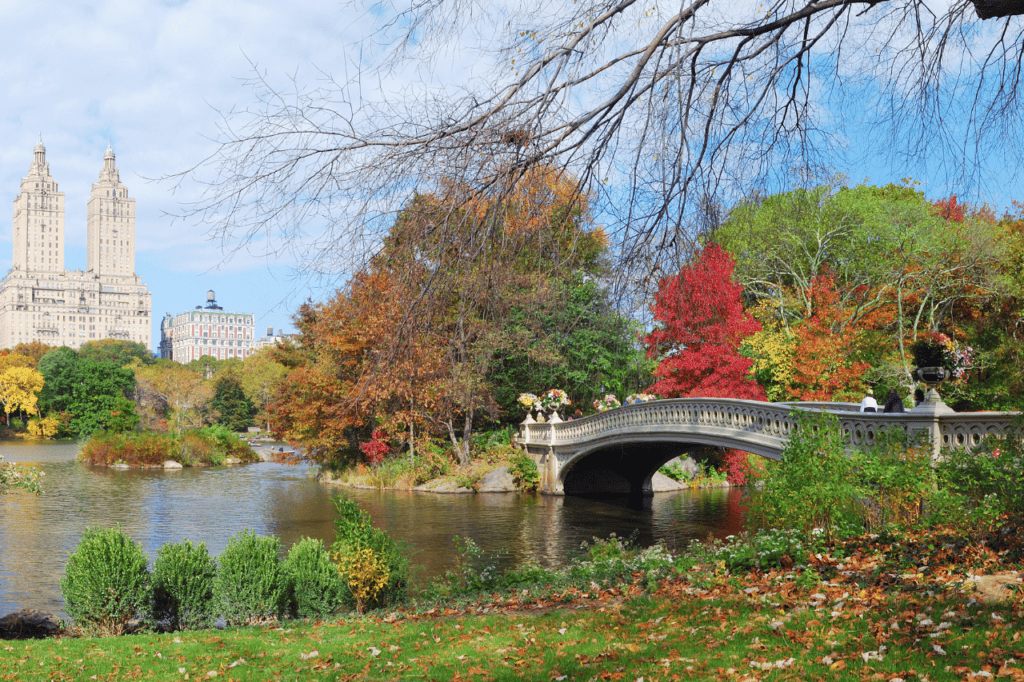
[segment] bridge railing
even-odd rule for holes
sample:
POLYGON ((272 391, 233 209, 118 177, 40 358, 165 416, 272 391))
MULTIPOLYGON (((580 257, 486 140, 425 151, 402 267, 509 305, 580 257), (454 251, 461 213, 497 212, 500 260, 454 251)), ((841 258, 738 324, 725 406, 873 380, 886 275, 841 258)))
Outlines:
POLYGON ((728 435, 740 443, 754 444, 762 451, 780 452, 796 425, 794 410, 826 411, 837 417, 850 446, 868 446, 874 443, 881 430, 896 425, 909 433, 926 432, 937 452, 939 448, 974 448, 986 435, 1004 435, 1020 414, 1011 412, 939 413, 925 411, 900 413, 860 413, 856 403, 774 403, 734 399, 685 398, 661 400, 625 406, 580 419, 562 422, 522 423, 518 442, 530 446, 565 447, 621 435, 626 432, 728 435))

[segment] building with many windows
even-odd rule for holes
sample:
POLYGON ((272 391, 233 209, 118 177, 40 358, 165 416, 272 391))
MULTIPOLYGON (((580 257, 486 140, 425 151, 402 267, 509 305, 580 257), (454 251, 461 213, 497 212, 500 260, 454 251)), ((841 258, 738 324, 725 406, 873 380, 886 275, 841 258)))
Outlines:
POLYGON ((174 315, 168 312, 161 322, 160 357, 183 363, 209 356, 217 359, 246 358, 253 352, 254 328, 254 317, 252 313, 227 312, 216 303, 214 291, 210 290, 207 295, 206 307, 198 306, 193 310, 174 315))
POLYGON ((14 247, 12 267, 0 283, 0 347, 10 347, 23 342, 40 341, 49 345, 79 347, 87 341, 110 338, 132 341, 151 347, 151 294, 135 272, 135 200, 129 197, 127 188, 120 180, 113 151, 108 147, 98 181, 92 185, 87 214, 87 266, 85 270, 66 270, 64 256, 66 239, 65 196, 50 172, 42 142, 36 146, 27 177, 22 179, 20 194, 14 199, 12 240, 14 247))

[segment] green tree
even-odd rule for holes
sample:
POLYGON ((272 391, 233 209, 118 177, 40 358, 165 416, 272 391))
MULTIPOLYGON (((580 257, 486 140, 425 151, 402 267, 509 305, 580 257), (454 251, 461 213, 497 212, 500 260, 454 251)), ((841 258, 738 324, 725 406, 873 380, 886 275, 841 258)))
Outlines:
POLYGON ((639 325, 614 311, 605 291, 595 279, 584 278, 581 273, 572 273, 555 285, 562 289, 540 310, 521 309, 510 317, 505 329, 516 341, 506 353, 496 355, 490 373, 495 399, 510 421, 520 421, 523 409, 515 402, 521 392, 539 392, 555 387, 565 389, 572 400, 586 411, 588 406, 604 392, 617 394, 621 399, 632 392, 638 392, 653 382, 652 372, 656 362, 648 358, 638 341, 639 325))
POLYGON ((108 429, 119 431, 133 428, 138 422, 133 403, 129 398, 135 391, 135 374, 131 369, 113 364, 79 357, 71 348, 62 347, 50 352, 40 360, 39 369, 45 381, 40 395, 40 409, 47 414, 64 414, 63 434, 86 435, 98 430, 108 429))
POLYGON ((79 357, 96 361, 111 363, 122 367, 131 364, 134 360, 146 366, 155 363, 156 359, 142 343, 113 339, 103 339, 84 343, 78 351, 79 357))
POLYGON ((255 408, 245 394, 238 379, 228 376, 222 376, 214 381, 214 395, 210 405, 213 411, 217 414, 214 422, 237 432, 242 431, 252 425, 255 408))

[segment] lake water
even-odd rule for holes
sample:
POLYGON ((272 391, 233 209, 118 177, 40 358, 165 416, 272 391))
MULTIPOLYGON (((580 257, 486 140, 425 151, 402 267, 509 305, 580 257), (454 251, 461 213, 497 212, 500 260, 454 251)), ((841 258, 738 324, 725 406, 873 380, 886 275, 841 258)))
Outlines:
POLYGON ((87 527, 110 527, 118 524, 154 558, 160 545, 185 539, 205 543, 212 555, 220 554, 231 536, 246 528, 280 537, 286 549, 303 536, 318 538, 330 546, 334 535, 332 495, 342 492, 356 500, 373 518, 373 522, 409 547, 417 585, 453 565, 456 555, 453 536, 469 537, 489 553, 500 553, 506 566, 532 560, 556 566, 578 551, 581 542, 615 533, 621 537, 634 534, 638 543, 646 545, 661 541, 671 548, 712 535, 720 537, 740 531, 743 522, 739 491, 715 490, 658 494, 645 500, 564 498, 517 494, 440 495, 424 493, 351 490, 321 485, 312 478, 316 470, 306 465, 262 463, 241 466, 175 470, 115 470, 76 462, 76 443, 27 443, 4 441, 0 449, 6 460, 35 466, 44 472, 41 497, 15 491, 0 497, 0 616, 23 607, 63 614, 59 583, 65 561, 87 527))

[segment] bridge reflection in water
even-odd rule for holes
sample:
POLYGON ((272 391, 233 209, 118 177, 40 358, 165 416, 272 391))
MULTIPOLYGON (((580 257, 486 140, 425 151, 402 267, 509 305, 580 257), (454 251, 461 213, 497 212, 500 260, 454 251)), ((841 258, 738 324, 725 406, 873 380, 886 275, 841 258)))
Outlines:
POLYGON ((660 400, 626 406, 574 421, 522 422, 517 440, 534 459, 541 474, 540 490, 547 494, 652 494, 651 477, 666 461, 699 447, 733 448, 777 460, 797 423, 797 414, 803 411, 822 411, 836 415, 850 447, 872 445, 879 431, 895 426, 912 435, 923 432, 931 443, 934 457, 944 448, 972 448, 988 435, 1004 435, 1020 413, 1004 412, 954 413, 931 391, 924 403, 905 413, 859 413, 857 404, 813 402, 772 403, 737 399, 692 398, 660 400))

